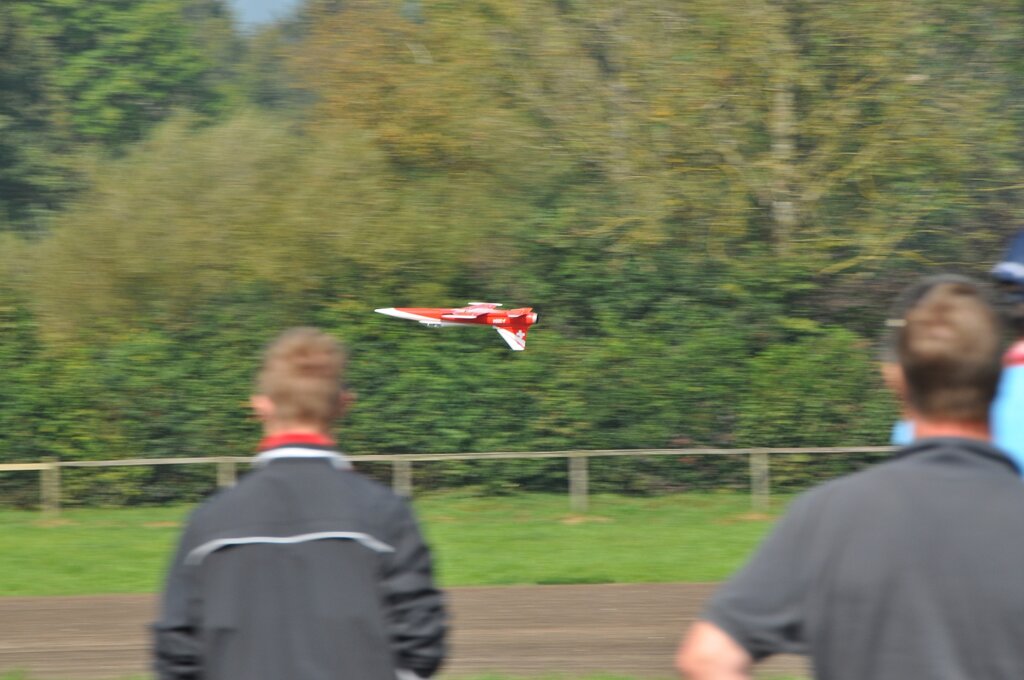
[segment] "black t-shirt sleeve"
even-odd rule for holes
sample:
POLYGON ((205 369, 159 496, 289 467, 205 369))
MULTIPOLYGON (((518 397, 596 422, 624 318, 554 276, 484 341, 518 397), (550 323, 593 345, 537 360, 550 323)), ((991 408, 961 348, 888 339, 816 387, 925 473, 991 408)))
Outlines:
POLYGON ((806 495, 797 499, 745 567, 716 592, 702 617, 725 631, 756 660, 777 653, 806 653, 805 638, 805 596, 812 571, 810 548, 813 539, 810 535, 815 512, 813 498, 806 495))

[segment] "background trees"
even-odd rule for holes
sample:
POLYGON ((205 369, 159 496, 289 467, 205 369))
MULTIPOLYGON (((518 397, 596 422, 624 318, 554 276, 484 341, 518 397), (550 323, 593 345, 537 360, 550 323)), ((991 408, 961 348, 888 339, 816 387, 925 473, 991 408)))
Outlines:
POLYGON ((73 152, 86 145, 113 151, 139 139, 152 125, 179 109, 190 109, 211 117, 221 109, 226 98, 233 45, 237 43, 225 6, 218 0, 122 0, 96 3, 85 0, 9 0, 0 11, 0 229, 39 230, 49 215, 80 185, 75 180, 73 152))
MULTIPOLYGON (((315 323, 337 332, 353 347, 351 381, 361 398, 345 426, 344 444, 355 452, 712 445, 868 444, 885 442, 894 409, 874 375, 872 343, 894 292, 920 272, 951 269, 983 275, 1019 223, 1021 205, 1021 10, 1009 0, 974 3, 856 0, 838 5, 797 0, 578 2, 571 0, 309 0, 295 17, 246 35, 234 33, 222 4, 213 0, 94 2, 4 3, 0 15, 0 200, 10 229, 33 235, 0 241, 0 367, 0 457, 162 455, 248 450, 255 428, 243 418, 250 373, 262 343, 288 324, 315 323), (514 356, 486 333, 424 331, 371 314, 379 306, 460 304, 471 298, 534 305, 542 315, 528 352, 514 356)), ((532 461, 500 472, 452 467, 452 484, 508 479, 544 485, 557 474, 532 461)), ((714 471, 670 461, 658 472, 679 482, 714 471)), ((614 483, 639 490, 647 477, 609 468, 614 483)))

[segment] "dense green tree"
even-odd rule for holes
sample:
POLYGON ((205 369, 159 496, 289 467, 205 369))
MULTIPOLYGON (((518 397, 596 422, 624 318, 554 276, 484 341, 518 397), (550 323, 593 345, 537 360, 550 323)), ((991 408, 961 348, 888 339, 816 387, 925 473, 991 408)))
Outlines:
POLYGON ((179 109, 188 109, 211 117, 229 100, 233 61, 237 59, 237 41, 226 6, 219 0, 118 0, 114 2, 93 2, 85 0, 11 0, 0 5, 0 230, 39 231, 47 219, 81 184, 74 157, 85 147, 116 148, 139 139, 153 124, 179 109))
POLYGON ((48 75, 61 100, 72 131, 77 139, 115 145, 138 139, 148 127, 180 107, 212 113, 220 97, 212 80, 218 54, 222 47, 209 29, 209 21, 227 22, 222 3, 205 0, 119 0, 115 2, 87 2, 80 0, 48 0, 40 5, 39 20, 46 26, 48 41, 56 54, 56 68, 48 75), (214 46, 218 52, 203 51, 214 46))
POLYGON ((40 11, 33 3, 12 2, 0 4, 0 232, 14 227, 29 230, 38 225, 43 215, 57 207, 70 188, 69 168, 60 160, 59 151, 68 140, 68 130, 57 118, 56 92, 47 78, 57 62, 45 28, 40 25, 40 11))

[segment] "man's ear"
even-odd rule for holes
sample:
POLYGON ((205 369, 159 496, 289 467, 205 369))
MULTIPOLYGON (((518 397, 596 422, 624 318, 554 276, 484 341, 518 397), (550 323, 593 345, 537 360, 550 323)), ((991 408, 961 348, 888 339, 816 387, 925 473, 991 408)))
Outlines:
POLYGON ((267 422, 274 416, 275 406, 272 400, 267 395, 255 394, 250 397, 250 405, 258 419, 263 422, 267 422))
POLYGON ((904 374, 900 364, 893 362, 886 362, 881 365, 881 370, 884 381, 887 387, 901 400, 905 398, 906 388, 904 374))
POLYGON ((909 400, 909 395, 905 375, 902 366, 897 363, 887 363, 883 365, 882 371, 886 385, 893 392, 897 399, 902 410, 902 417, 906 420, 914 420, 917 418, 913 406, 909 400))

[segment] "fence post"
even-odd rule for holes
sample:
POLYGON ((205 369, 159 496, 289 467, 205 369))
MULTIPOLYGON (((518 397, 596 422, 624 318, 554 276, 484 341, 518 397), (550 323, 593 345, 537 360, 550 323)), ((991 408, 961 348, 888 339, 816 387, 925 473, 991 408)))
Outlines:
POLYGON ((392 489, 397 494, 411 499, 413 493, 412 461, 400 458, 396 458, 392 463, 392 489))
POLYGON ((751 509, 756 512, 764 512, 768 510, 770 505, 770 467, 769 454, 764 451, 751 451, 750 458, 751 498, 751 509))
POLYGON ((47 466, 40 471, 41 497, 42 512, 49 517, 56 517, 60 514, 61 487, 60 468, 56 458, 47 458, 43 461, 47 466))
POLYGON ((232 486, 236 483, 237 477, 236 462, 232 460, 222 460, 217 462, 217 483, 218 487, 227 487, 232 486))
POLYGON ((589 484, 588 471, 588 457, 584 455, 569 455, 569 481, 570 507, 573 512, 585 513, 588 509, 588 488, 589 484))

